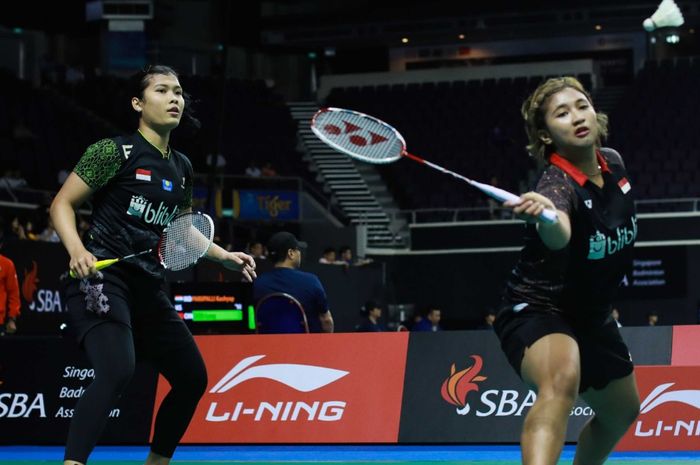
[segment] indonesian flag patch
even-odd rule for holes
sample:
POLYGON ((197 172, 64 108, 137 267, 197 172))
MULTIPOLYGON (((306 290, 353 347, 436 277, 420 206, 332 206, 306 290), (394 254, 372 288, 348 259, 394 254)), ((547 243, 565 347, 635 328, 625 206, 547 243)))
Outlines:
POLYGON ((626 178, 623 178, 618 181, 618 185, 623 193, 623 194, 627 194, 631 189, 631 186, 629 182, 626 178))
POLYGON ((136 176, 135 176, 137 180, 147 181, 151 181, 151 171, 149 170, 141 169, 137 169, 136 172, 136 176))

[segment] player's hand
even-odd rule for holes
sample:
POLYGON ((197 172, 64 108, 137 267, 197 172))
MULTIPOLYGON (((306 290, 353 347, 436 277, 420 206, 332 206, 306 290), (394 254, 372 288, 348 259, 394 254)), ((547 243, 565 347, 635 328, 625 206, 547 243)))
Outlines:
POLYGON ((258 276, 255 271, 256 265, 255 261, 253 257, 242 252, 227 252, 222 261, 223 266, 234 271, 240 271, 243 275, 246 281, 250 282, 258 276))
POLYGON ((529 223, 535 223, 539 221, 541 213, 546 209, 555 210, 557 209, 550 199, 542 195, 535 192, 527 192, 529 193, 522 194, 517 201, 508 201, 503 204, 506 207, 511 208, 516 217, 529 223))
POLYGON ((69 266, 70 270, 75 274, 75 277, 80 279, 90 277, 98 273, 94 266, 97 259, 94 255, 85 249, 83 247, 82 249, 71 255, 69 266))
POLYGON ((14 334, 17 330, 17 328, 16 323, 14 319, 10 318, 7 322, 6 325, 6 333, 9 334, 14 334))

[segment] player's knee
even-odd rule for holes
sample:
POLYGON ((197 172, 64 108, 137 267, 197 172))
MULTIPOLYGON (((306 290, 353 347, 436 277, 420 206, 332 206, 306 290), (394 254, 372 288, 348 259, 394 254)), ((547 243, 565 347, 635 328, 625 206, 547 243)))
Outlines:
POLYGON ((578 397, 578 393, 580 378, 578 370, 574 369, 562 369, 540 386, 538 386, 538 397, 562 398, 567 399, 573 404, 578 397))
MULTIPOLYGON (((124 391, 132 379, 135 369, 135 362, 123 359, 122 363, 114 364, 111 369, 108 375, 107 375, 111 384, 114 388, 117 394, 119 394, 124 391)), ((100 373, 96 373, 96 377, 100 376, 100 373)))

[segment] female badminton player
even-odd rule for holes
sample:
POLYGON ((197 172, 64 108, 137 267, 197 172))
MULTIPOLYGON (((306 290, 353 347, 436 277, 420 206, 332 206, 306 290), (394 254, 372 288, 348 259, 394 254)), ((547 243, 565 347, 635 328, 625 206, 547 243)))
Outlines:
MULTIPOLYGON (((145 357, 170 383, 171 389, 157 413, 152 444, 145 464, 167 464, 186 429, 207 384, 205 364, 189 330, 176 313, 164 289, 164 270, 155 254, 147 254, 119 262, 99 272, 93 267, 98 258, 105 259, 119 257, 155 247, 164 228, 176 215, 190 210, 192 203, 192 167, 187 157, 169 147, 170 134, 179 124, 183 116, 198 124, 186 107, 185 95, 174 70, 165 66, 152 66, 133 77, 131 105, 138 116, 138 131, 128 136, 101 140, 88 148, 53 201, 50 212, 59 235, 70 256, 70 269, 79 279, 71 279, 66 289, 69 326, 86 352, 95 372, 95 378, 77 404, 69 429, 64 464, 85 464, 105 425, 110 411, 134 372, 136 354, 145 357), (93 205, 92 223, 85 245, 80 239, 75 224, 75 210, 90 197, 93 205)), ((211 245, 205 256, 231 269, 240 270, 249 281, 255 277, 255 262, 250 256, 211 245)))
POLYGON ((574 77, 552 78, 538 87, 521 107, 529 140, 528 151, 546 166, 535 190, 504 204, 528 223, 525 246, 506 286, 503 303, 494 325, 506 356, 521 378, 537 391, 537 400, 525 418, 521 439, 522 456, 524 465, 556 464, 564 443, 569 414, 579 393, 596 413, 580 433, 574 465, 601 465, 639 413, 639 397, 628 350, 611 315, 611 301, 624 274, 631 265, 632 249, 637 233, 637 224, 630 185, 622 158, 615 150, 600 147, 600 142, 607 134, 607 116, 595 111, 589 94, 574 77), (538 217, 545 208, 556 209, 559 220, 555 223, 543 223, 538 217))

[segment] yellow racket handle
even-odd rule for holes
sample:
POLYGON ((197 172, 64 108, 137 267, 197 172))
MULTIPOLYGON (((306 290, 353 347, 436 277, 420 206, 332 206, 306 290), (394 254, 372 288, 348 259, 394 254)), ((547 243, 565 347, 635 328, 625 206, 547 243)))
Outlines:
MULTIPOLYGON (((95 262, 94 266, 97 271, 101 270, 121 260, 119 258, 115 258, 113 259, 106 259, 95 262)), ((77 278, 77 276, 73 270, 71 270, 69 274, 73 278, 77 278)))

